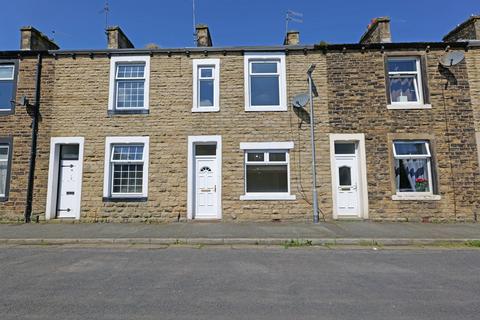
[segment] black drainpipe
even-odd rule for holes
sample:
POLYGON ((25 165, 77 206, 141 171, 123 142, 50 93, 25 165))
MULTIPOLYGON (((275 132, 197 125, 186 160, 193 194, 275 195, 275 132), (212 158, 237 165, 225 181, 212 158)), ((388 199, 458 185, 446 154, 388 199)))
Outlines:
POLYGON ((40 52, 37 57, 36 76, 35 97, 35 101, 33 106, 32 121, 31 129, 32 127, 31 140, 32 138, 30 155, 29 168, 28 182, 26 204, 24 217, 25 223, 29 223, 31 221, 32 207, 33 198, 34 180, 36 159, 37 147, 38 125, 39 112, 40 102, 41 79, 42 59, 42 55, 40 52))

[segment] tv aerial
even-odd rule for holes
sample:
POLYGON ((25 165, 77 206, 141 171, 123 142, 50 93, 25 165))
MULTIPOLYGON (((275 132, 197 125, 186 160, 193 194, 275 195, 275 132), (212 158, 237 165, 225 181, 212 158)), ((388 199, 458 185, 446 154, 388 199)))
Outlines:
POLYGON ((456 65, 461 62, 465 58, 465 54, 463 52, 459 51, 452 51, 439 58, 439 61, 441 65, 448 68, 456 65))
POLYGON ((285 32, 287 33, 289 30, 289 22, 303 23, 303 13, 297 12, 291 10, 287 10, 285 18, 285 32))
POLYGON ((105 0, 104 5, 104 7, 99 12, 99 14, 104 14, 105 16, 105 29, 109 28, 108 27, 108 21, 110 10, 110 8, 108 0, 105 0))

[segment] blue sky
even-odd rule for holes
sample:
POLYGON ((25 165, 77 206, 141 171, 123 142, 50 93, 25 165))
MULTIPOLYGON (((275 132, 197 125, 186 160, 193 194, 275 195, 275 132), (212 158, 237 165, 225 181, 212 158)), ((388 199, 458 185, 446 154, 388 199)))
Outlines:
MULTIPOLYGON (((285 13, 288 9, 303 13, 304 24, 291 23, 291 28, 301 31, 301 43, 313 44, 324 40, 330 43, 348 43, 357 42, 371 19, 380 16, 390 16, 392 20, 393 41, 398 42, 423 41, 440 41, 443 35, 472 14, 480 14, 480 0, 406 0, 400 1, 378 0, 202 0, 196 0, 197 12, 197 22, 209 24, 215 46, 250 45, 276 45, 282 43, 285 30, 285 13)), ((104 33, 105 21, 104 16, 100 12, 104 5, 104 0, 3 0, 0 15, 0 50, 16 50, 19 46, 19 27, 26 25, 32 25, 48 35, 53 36, 62 49, 104 48, 107 44, 104 33)), ((192 28, 192 0, 110 0, 109 25, 120 25, 135 45, 140 48, 152 42, 164 47, 184 47, 193 45, 192 28)))

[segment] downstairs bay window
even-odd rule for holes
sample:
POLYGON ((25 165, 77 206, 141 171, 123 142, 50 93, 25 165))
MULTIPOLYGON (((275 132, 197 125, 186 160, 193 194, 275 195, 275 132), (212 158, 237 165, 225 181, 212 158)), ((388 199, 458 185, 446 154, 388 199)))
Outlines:
POLYGON ((290 194, 290 167, 289 150, 293 147, 293 143, 288 142, 278 143, 242 143, 240 148, 244 150, 245 162, 245 194, 240 197, 241 200, 294 200, 295 196, 290 194))

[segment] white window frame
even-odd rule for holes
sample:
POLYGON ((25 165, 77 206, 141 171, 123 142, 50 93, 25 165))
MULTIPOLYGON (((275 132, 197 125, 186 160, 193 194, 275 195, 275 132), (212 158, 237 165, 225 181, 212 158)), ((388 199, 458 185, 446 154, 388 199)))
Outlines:
POLYGON ((421 58, 418 56, 394 56, 387 58, 387 65, 384 67, 387 69, 388 83, 389 84, 387 89, 389 93, 389 98, 390 100, 387 106, 388 109, 428 109, 432 106, 428 104, 424 104, 424 97, 422 77, 422 69, 421 58), (417 101, 397 102, 392 100, 390 88, 391 80, 392 76, 400 77, 405 76, 415 76, 416 78, 414 85, 416 92, 417 97, 417 101), (388 62, 393 61, 410 61, 415 59, 416 67, 416 71, 388 71, 388 62))
MULTIPOLYGON (((10 81, 14 82, 15 80, 16 64, 14 63, 7 63, 3 64, 4 63, 0 64, 0 68, 3 67, 8 67, 12 69, 11 77, 0 77, 0 81, 10 81)), ((0 109, 0 112, 7 113, 12 111, 14 108, 11 103, 10 106, 8 109, 0 109)), ((12 97, 12 99, 15 99, 15 97, 12 97)), ((13 85, 15 86, 15 82, 13 85)))
POLYGON ((6 197, 7 193, 7 189, 9 184, 8 178, 9 180, 9 173, 11 169, 9 166, 10 163, 9 158, 10 160, 10 155, 11 149, 10 144, 6 143, 1 143, 0 145, 0 149, 7 149, 7 158, 3 160, 1 159, 0 158, 0 163, 5 163, 7 170, 5 180, 5 193, 0 193, 0 198, 2 198, 6 197))
POLYGON ((294 146, 294 142, 272 142, 262 143, 264 142, 254 143, 240 143, 240 148, 244 153, 244 195, 240 195, 240 200, 295 200, 296 196, 291 194, 290 164, 290 151, 294 146), (247 192, 247 163, 254 164, 274 165, 279 164, 283 165, 286 164, 287 166, 288 192, 276 192, 266 193, 268 192, 257 193, 247 192), (286 152, 286 161, 279 161, 269 162, 268 153, 274 153, 277 152, 286 152), (255 152, 264 153, 264 161, 260 162, 256 162, 248 161, 247 157, 249 152, 255 152))
MULTIPOLYGON (((127 137, 106 137, 105 150, 104 177, 103 198, 120 198, 122 199, 127 198, 148 198, 148 183, 149 161, 149 136, 129 136, 127 137), (112 160, 112 155, 113 145, 130 145, 138 145, 143 144, 144 148, 143 153, 143 170, 142 193, 134 193, 136 194, 128 193, 112 193, 113 174, 112 170, 113 166, 112 160)), ((138 161, 130 161, 134 163, 138 161)))
POLYGON ((394 158, 394 167, 396 160, 405 159, 426 159, 427 161, 428 176, 429 192, 401 192, 397 190, 397 186, 395 181, 396 195, 399 196, 414 196, 433 195, 433 183, 432 179, 431 158, 430 145, 428 141, 420 140, 396 140, 392 142, 392 146, 394 158), (395 144, 403 144, 401 143, 409 144, 416 143, 420 143, 425 144, 427 154, 422 155, 397 155, 395 147, 395 144))
POLYGON ((194 59, 192 64, 193 66, 192 75, 193 83, 193 93, 192 112, 218 112, 220 109, 219 101, 220 99, 220 59, 194 59), (200 94, 200 79, 199 70, 203 67, 210 67, 214 69, 213 73, 214 87, 214 99, 213 106, 200 106, 199 100, 200 94))
MULTIPOLYGON (((130 111, 149 110, 149 106, 150 62, 150 56, 113 56, 110 60, 110 72, 109 95, 108 110, 113 112, 116 111, 122 112, 123 111, 130 111), (117 66, 121 64, 129 64, 127 63, 136 64, 145 64, 144 73, 144 94, 144 107, 127 107, 117 108, 117 92, 116 87, 117 77, 116 79, 117 71, 117 66)), ((128 78, 134 80, 136 78, 128 78)))
POLYGON ((285 53, 254 53, 250 52, 244 54, 244 76, 245 98, 245 111, 288 111, 287 102, 286 75, 286 68, 285 53), (258 62, 256 61, 270 62, 270 61, 278 63, 277 73, 279 77, 279 105, 267 106, 251 106, 251 83, 250 79, 251 73, 251 66, 252 62, 258 62))

